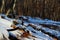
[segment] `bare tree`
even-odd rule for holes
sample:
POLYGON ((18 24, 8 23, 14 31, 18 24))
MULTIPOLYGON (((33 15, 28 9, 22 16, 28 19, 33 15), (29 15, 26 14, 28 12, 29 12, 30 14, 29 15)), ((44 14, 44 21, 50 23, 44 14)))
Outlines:
POLYGON ((16 0, 14 0, 14 2, 12 8, 13 9, 9 8, 6 14, 6 15, 10 15, 9 14, 12 9, 13 13, 15 13, 15 12, 16 0))
POLYGON ((2 0, 1 12, 2 13, 4 9, 5 3, 5 2, 6 1, 2 0))

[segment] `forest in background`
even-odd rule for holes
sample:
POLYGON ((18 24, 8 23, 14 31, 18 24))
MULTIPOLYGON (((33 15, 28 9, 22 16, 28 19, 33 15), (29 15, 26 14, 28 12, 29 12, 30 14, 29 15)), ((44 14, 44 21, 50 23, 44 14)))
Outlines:
POLYGON ((22 15, 26 16, 39 17, 44 19, 46 19, 44 18, 49 19, 57 21, 60 21, 60 0, 0 0, 0 13, 9 13, 9 15, 12 14, 17 16, 21 16, 22 15), (15 1, 16 1, 16 2, 15 3, 15 1), (4 3, 3 4, 3 2, 4 2, 4 3), (3 7, 2 8, 2 6, 3 6, 3 7), (13 6, 14 6, 14 7, 13 8, 13 6), (1 12, 1 10, 2 10, 2 11, 1 12))

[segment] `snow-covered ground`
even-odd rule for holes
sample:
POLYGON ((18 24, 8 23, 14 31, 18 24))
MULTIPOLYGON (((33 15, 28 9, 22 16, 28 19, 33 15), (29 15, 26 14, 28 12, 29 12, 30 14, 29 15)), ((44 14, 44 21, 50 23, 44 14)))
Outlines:
POLYGON ((39 24, 45 24, 45 25, 53 25, 52 27, 54 26, 56 26, 56 27, 60 27, 60 22, 54 21, 53 20, 44 19, 45 20, 42 19, 37 17, 33 18, 29 16, 22 16, 22 17, 24 20, 23 20, 24 21, 24 25, 21 24, 22 23, 22 20, 19 18, 19 19, 11 19, 11 18, 9 18, 6 15, 3 15, 1 14, 0 16, 4 16, 4 19, 0 17, 0 26, 2 27, 0 29, 1 32, 0 33, 1 36, 0 38, 2 38, 3 39, 3 36, 4 34, 3 33, 6 33, 7 37, 9 37, 9 35, 15 36, 16 38, 20 40, 54 40, 54 36, 56 38, 56 40, 60 40, 60 31, 57 30, 51 29, 49 27, 43 27, 42 25, 39 25, 39 24), (23 31, 20 30, 19 28, 18 30, 14 30, 14 31, 7 31, 7 29, 15 29, 13 27, 10 26, 14 24, 13 21, 16 21, 18 24, 15 26, 21 28, 23 31), (3 32, 4 30, 6 30, 6 32, 3 32), (26 20, 28 20, 26 21, 26 20), (22 28, 24 28, 22 29, 22 28), (27 32, 27 31, 29 31, 27 32), (24 30, 23 30, 24 29, 24 30), (9 34, 8 33, 9 33, 9 34))

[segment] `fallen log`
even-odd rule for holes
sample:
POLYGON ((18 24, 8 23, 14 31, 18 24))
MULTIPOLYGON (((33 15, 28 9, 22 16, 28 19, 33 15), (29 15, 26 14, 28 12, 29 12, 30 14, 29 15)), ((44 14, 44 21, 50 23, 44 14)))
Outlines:
MULTIPOLYGON (((60 36, 59 38, 58 36, 53 34, 49 32, 44 30, 44 29, 41 28, 37 31, 41 30, 40 31, 52 37, 58 39, 56 40, 60 40, 60 36)), ((37 26, 31 24, 27 25, 30 26, 36 30, 38 29, 36 28, 37 26)), ((51 31, 52 31, 52 30, 51 29, 51 31)))
POLYGON ((51 29, 60 31, 60 27, 59 27, 55 25, 43 24, 38 24, 41 25, 44 27, 50 28, 51 29))

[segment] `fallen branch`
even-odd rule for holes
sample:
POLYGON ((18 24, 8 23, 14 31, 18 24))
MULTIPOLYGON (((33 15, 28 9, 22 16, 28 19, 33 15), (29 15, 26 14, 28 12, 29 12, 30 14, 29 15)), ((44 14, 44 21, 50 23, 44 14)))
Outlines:
POLYGON ((24 30, 26 29, 22 28, 17 27, 13 29, 7 29, 7 31, 11 31, 20 30, 24 30))

